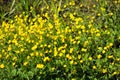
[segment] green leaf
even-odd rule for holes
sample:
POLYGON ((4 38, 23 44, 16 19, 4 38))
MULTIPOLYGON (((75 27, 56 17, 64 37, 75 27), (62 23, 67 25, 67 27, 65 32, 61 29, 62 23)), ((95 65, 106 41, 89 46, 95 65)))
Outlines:
POLYGON ((15 69, 13 69, 11 73, 13 77, 14 76, 17 74, 17 70, 15 69))

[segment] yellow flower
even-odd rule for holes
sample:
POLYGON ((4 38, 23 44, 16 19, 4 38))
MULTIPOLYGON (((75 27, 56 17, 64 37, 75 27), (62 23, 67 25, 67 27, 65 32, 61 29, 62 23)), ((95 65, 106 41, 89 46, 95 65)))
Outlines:
POLYGON ((35 56, 38 56, 40 54, 37 52, 36 51, 35 56))
POLYGON ((86 52, 88 50, 84 48, 81 49, 82 52, 86 52))
POLYGON ((100 11, 105 11, 105 8, 103 7, 99 8, 102 10, 100 11))
POLYGON ((92 57, 87 58, 91 61, 92 59, 92 57))
POLYGON ((24 48, 20 48, 22 49, 19 51, 23 52, 24 50, 24 48))
POLYGON ((84 6, 82 5, 84 4, 80 4, 80 7, 84 6))
POLYGON ((106 26, 105 24, 105 28, 108 28, 107 24, 106 26))
POLYGON ((50 23, 48 23, 49 28, 52 29, 53 27, 54 26, 50 23))
POLYGON ((71 59, 70 64, 73 64, 75 62, 72 60, 71 59))
POLYGON ((106 73, 107 71, 107 69, 103 69, 102 72, 102 73, 106 73))
POLYGON ((84 42, 83 46, 86 47, 89 42, 88 40, 84 42))
POLYGON ((81 59, 81 55, 78 55, 78 59, 81 59))
POLYGON ((103 50, 102 52, 104 55, 105 51, 105 50, 103 50))
POLYGON ((110 47, 113 46, 113 43, 110 43, 109 45, 110 47))
POLYGON ((55 69, 55 67, 53 67, 52 66, 51 71, 54 71, 55 69))
POLYGON ((108 36, 110 33, 108 30, 107 32, 108 36))
POLYGON ((58 51, 62 50, 64 47, 62 46, 58 48, 58 51))
POLYGON ((98 50, 102 50, 102 47, 98 47, 98 50))
POLYGON ((108 58, 113 58, 113 55, 109 55, 111 56, 108 56, 108 58))
POLYGON ((42 69, 44 66, 43 64, 38 64, 37 63, 36 68, 42 69))
POLYGON ((37 49, 37 45, 35 45, 30 49, 35 50, 37 49))
POLYGON ((17 57, 15 55, 12 59, 13 61, 17 60, 17 57))
POLYGON ((99 54, 97 57, 99 59, 103 56, 99 54))
POLYGON ((67 52, 66 51, 65 49, 60 51, 63 53, 67 52))
POLYGON ((66 54, 66 58, 70 59, 71 61, 72 57, 68 54, 66 54))
POLYGON ((93 7, 95 8, 96 6, 94 3, 93 7))
POLYGON ((10 45, 8 48, 8 51, 11 51, 12 49, 10 45))
POLYGON ((99 37, 100 35, 100 33, 97 33, 96 36, 99 37))
POLYGON ((28 63, 29 62, 24 62, 23 64, 25 67, 28 63))
POLYGON ((114 14, 111 12, 107 15, 112 16, 114 14))
POLYGON ((120 40, 120 36, 118 36, 119 41, 120 40))
POLYGON ((72 78, 72 80, 77 80, 74 78, 72 78))
POLYGON ((99 13, 96 15, 101 16, 101 14, 99 13))
POLYGON ((85 28, 84 24, 83 26, 82 24, 81 29, 83 29, 84 31, 85 28))
POLYGON ((54 56, 57 56, 58 52, 56 46, 54 49, 54 56))
POLYGON ((80 60, 80 63, 83 63, 83 60, 80 60))
POLYGON ((60 52, 59 55, 60 57, 63 56, 63 53, 60 52))
POLYGON ((52 45, 48 45, 48 48, 52 47, 50 46, 52 45))
POLYGON ((41 53, 38 55, 43 56, 43 54, 41 53))
POLYGON ((2 54, 0 54, 0 58, 2 58, 2 54))
POLYGON ((6 52, 4 51, 6 50, 2 49, 2 53, 6 52))
POLYGON ((115 71, 115 73, 114 71, 112 75, 115 75, 119 73, 115 71))
POLYGON ((74 52, 73 51, 73 48, 70 48, 70 53, 74 52))
POLYGON ((12 64, 14 67, 16 63, 14 62, 12 64))
POLYGON ((35 54, 34 53, 30 53, 30 55, 32 58, 35 54))
POLYGON ((91 67, 94 69, 97 69, 96 66, 91 67))
POLYGON ((74 17, 72 13, 68 16, 70 16, 70 19, 74 20, 74 17))
POLYGON ((3 63, 2 65, 1 63, 0 68, 4 68, 5 67, 3 63))
POLYGON ((115 59, 118 61, 120 61, 120 58, 115 59))
POLYGON ((46 62, 46 61, 50 61, 50 58, 49 57, 45 57, 43 61, 46 62))
POLYGON ((75 66, 77 63, 78 62, 74 62, 75 66))
POLYGON ((67 67, 67 65, 63 65, 63 67, 67 67))
POLYGON ((107 47, 104 47, 104 50, 107 50, 107 47))

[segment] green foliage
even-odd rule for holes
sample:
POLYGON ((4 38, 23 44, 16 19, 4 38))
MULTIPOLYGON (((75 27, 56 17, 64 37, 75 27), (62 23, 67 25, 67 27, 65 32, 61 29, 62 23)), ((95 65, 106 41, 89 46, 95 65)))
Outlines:
MULTIPOLYGON (((0 79, 3 80, 48 80, 104 80, 108 80, 119 79, 120 75, 120 21, 119 17, 120 8, 119 1, 115 1, 93 0, 95 1, 87 0, 80 0, 82 1, 76 0, 38 0, 14 0, 10 1, 8 10, 3 12, 1 15, 0 35, 0 79)), ((5 5, 3 1, 1 1, 1 5, 5 5)))

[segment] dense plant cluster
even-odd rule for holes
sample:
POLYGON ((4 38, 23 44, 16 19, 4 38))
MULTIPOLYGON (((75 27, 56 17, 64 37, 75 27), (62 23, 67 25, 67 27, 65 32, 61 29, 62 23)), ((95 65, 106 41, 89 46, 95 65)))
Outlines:
POLYGON ((34 6, 30 6, 28 11, 26 10, 21 13, 21 14, 14 16, 14 18, 7 21, 2 21, 2 25, 0 27, 0 79, 3 80, 9 79, 32 80, 48 80, 46 79, 53 80, 107 80, 111 79, 112 80, 120 77, 120 20, 119 11, 120 4, 119 6, 119 1, 112 1, 96 0, 91 2, 91 0, 85 0, 90 3, 86 3, 85 1, 73 0, 68 0, 64 1, 60 0, 59 1, 55 0, 47 1, 43 0, 44 4, 38 7, 41 11, 36 11, 34 6))

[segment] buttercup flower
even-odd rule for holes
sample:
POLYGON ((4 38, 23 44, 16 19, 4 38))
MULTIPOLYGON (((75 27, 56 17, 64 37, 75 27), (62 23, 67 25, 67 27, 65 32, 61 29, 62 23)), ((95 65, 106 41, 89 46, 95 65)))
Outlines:
POLYGON ((37 64, 36 67, 37 68, 41 69, 45 67, 44 66, 43 64, 37 64))

